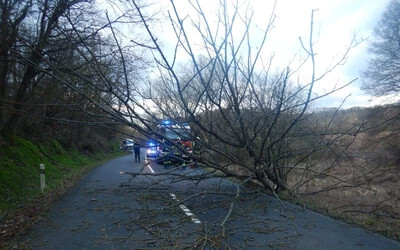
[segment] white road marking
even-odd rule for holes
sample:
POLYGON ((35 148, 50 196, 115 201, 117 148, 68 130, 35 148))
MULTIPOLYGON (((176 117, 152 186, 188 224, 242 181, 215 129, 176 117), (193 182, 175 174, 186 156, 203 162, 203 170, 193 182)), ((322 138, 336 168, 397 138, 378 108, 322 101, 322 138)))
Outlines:
MULTIPOLYGON (((147 165, 147 166, 154 175, 155 172, 150 165, 147 165)), ((149 162, 147 158, 145 158, 145 163, 148 164, 149 162)))
MULTIPOLYGON (((188 217, 190 217, 193 222, 197 224, 201 223, 195 216, 184 204, 180 204, 179 206, 185 213, 188 217)), ((170 192, 170 196, 176 201, 179 202, 179 200, 176 196, 175 194, 171 193, 170 192)))
POLYGON ((152 166, 148 165, 147 166, 154 175, 155 171, 150 167, 152 166))

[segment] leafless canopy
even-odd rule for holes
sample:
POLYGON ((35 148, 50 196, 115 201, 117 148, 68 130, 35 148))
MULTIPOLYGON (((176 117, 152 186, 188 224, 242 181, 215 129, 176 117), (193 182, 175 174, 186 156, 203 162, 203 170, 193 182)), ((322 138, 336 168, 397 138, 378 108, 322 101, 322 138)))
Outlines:
MULTIPOLYGON (((205 148, 205 153, 196 158, 201 163, 227 176, 233 176, 242 180, 249 178, 255 180, 270 189, 287 190, 287 176, 295 167, 313 154, 332 146, 341 135, 356 133, 354 126, 348 128, 339 135, 331 136, 324 132, 315 130, 309 110, 311 104, 324 96, 316 96, 313 91, 316 84, 328 73, 345 60, 348 51, 325 72, 320 75, 316 74, 317 61, 313 38, 313 21, 315 10, 311 16, 309 37, 305 40, 300 38, 300 43, 306 55, 298 66, 290 65, 280 69, 274 65, 275 61, 272 56, 265 57, 271 31, 274 27, 275 15, 275 5, 271 5, 270 16, 266 20, 265 27, 253 27, 254 13, 247 4, 236 2, 222 2, 215 16, 206 15, 199 1, 190 1, 191 14, 183 17, 174 1, 171 1, 172 10, 169 14, 170 22, 176 36, 176 43, 174 57, 170 58, 159 42, 158 34, 153 31, 143 16, 141 8, 133 1, 136 9, 141 17, 151 41, 154 58, 157 63, 159 77, 149 96, 164 119, 182 116, 190 123, 198 137, 198 144, 205 148), (298 72, 305 72, 301 66, 309 66, 308 77, 303 81, 297 80, 298 72), (179 64, 180 56, 185 58, 185 68, 179 64)), ((336 86, 327 95, 340 89, 336 86)))

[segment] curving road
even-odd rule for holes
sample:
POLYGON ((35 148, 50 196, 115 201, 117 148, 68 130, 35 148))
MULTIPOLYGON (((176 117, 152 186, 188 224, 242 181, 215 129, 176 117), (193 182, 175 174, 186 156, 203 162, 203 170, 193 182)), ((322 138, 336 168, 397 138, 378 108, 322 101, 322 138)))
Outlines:
POLYGON ((394 249, 400 249, 400 243, 294 205, 284 202, 284 206, 274 198, 249 189, 241 190, 237 198, 237 184, 227 180, 218 178, 208 178, 202 182, 197 180, 197 175, 208 175, 200 168, 190 168, 180 169, 168 168, 152 163, 141 171, 146 175, 133 176, 125 172, 137 173, 146 162, 136 163, 132 154, 108 162, 98 167, 84 177, 82 181, 57 202, 50 212, 27 233, 19 242, 26 242, 32 249, 96 249, 181 248, 192 247, 219 248, 226 247, 242 249, 394 249), (225 220, 224 227, 220 226, 225 220))

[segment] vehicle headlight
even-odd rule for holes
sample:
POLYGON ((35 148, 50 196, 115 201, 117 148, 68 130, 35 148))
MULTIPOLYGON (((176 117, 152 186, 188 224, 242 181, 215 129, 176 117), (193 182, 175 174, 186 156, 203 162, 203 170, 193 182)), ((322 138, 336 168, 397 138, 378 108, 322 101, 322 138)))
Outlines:
POLYGON ((151 149, 147 149, 147 153, 150 154, 151 153, 151 149))

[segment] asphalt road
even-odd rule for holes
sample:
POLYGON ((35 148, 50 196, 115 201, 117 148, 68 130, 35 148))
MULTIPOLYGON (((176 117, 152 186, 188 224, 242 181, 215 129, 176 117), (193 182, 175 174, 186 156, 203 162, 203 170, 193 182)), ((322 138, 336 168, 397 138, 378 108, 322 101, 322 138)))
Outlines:
POLYGON ((241 188, 237 198, 237 184, 221 178, 209 178, 199 182, 196 177, 208 174, 200 168, 173 169, 153 163, 143 169, 145 175, 133 176, 125 172, 138 173, 145 162, 135 163, 133 154, 109 161, 90 172, 81 182, 56 203, 49 213, 21 238, 19 242, 27 242, 28 247, 36 249, 125 249, 155 248, 159 249, 203 247, 207 249, 215 248, 262 249, 400 249, 400 243, 294 205, 284 202, 284 206, 276 199, 267 195, 241 188), (232 212, 222 228, 221 224, 226 218, 232 206, 232 212))

